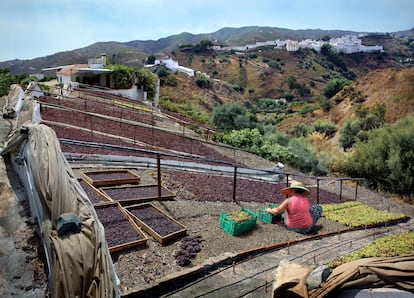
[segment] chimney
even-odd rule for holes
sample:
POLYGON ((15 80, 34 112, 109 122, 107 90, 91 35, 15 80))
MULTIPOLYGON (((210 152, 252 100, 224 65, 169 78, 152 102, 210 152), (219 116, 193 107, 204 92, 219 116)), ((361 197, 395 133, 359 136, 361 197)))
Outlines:
POLYGON ((107 62, 106 59, 106 54, 102 54, 101 57, 101 61, 102 67, 105 67, 107 62))

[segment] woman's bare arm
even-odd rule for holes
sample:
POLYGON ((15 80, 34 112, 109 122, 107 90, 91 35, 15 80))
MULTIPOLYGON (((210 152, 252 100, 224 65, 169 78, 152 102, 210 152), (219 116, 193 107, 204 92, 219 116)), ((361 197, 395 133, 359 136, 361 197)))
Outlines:
POLYGON ((275 214, 280 214, 287 210, 288 205, 289 203, 289 199, 285 199, 278 207, 274 208, 266 208, 265 210, 270 213, 275 214))

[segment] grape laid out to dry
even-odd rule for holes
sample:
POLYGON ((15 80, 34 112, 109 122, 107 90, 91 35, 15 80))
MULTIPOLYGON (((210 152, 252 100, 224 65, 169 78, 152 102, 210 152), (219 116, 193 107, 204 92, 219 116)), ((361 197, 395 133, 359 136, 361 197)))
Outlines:
POLYGON ((228 217, 232 220, 237 223, 241 223, 252 219, 252 217, 248 212, 244 211, 240 211, 232 214, 228 217))

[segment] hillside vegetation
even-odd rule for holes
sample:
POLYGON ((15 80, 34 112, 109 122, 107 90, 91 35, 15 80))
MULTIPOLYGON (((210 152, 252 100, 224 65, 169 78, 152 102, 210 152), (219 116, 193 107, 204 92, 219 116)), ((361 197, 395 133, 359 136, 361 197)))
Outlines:
MULTIPOLYGON (((395 169, 396 158, 402 163, 412 162, 410 145, 400 144, 404 138, 411 139, 410 132, 414 129, 412 121, 405 124, 397 124, 402 118, 414 118, 414 68, 409 65, 400 63, 397 58, 401 53, 394 48, 393 53, 362 53, 340 56, 337 64, 327 56, 307 49, 292 53, 271 48, 263 48, 241 54, 208 51, 201 53, 177 50, 168 54, 182 65, 192 68, 208 75, 210 84, 202 86, 197 85, 197 79, 177 74, 175 85, 164 84, 160 91, 161 106, 168 109, 175 108, 191 117, 195 114, 204 114, 206 119, 210 116, 209 123, 228 130, 231 126, 221 124, 214 121, 228 121, 228 117, 216 117, 219 106, 222 113, 239 113, 240 109, 232 105, 237 104, 248 111, 234 122, 236 132, 216 134, 216 140, 238 147, 275 161, 282 161, 304 172, 320 175, 350 175, 368 178, 368 185, 385 190, 412 195, 412 191, 406 191, 408 185, 412 190, 414 170, 409 167, 391 175, 391 163, 395 169), (382 138, 388 128, 395 136, 388 140, 386 146, 375 146, 380 152, 365 152, 372 150, 358 143, 375 143, 374 138, 382 138), (353 156, 367 159, 366 169, 358 168, 353 156), (331 93, 333 97, 328 96, 327 88, 338 83, 339 89, 331 93), (274 104, 280 97, 288 101, 284 104, 274 104), (384 132, 373 133, 384 126, 384 132), (407 124, 409 132, 401 130, 407 124), (378 156, 375 161, 368 156, 378 156), (406 181, 399 184, 398 179, 406 181), (229 105, 228 110, 222 105, 229 105), (396 152, 393 146, 399 148, 396 152), (375 177, 384 181, 377 181, 375 177)), ((395 41, 387 39, 387 46, 395 45, 395 41)))

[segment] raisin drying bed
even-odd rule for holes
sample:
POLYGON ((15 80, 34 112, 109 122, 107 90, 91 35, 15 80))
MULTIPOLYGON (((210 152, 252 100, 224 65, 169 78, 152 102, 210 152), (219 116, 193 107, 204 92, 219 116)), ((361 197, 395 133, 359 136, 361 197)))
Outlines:
POLYGON ((135 184, 139 183, 140 177, 133 172, 129 170, 125 169, 117 170, 93 171, 86 171, 82 173, 82 178, 89 183, 94 186, 106 186, 124 184, 135 184))
POLYGON ((127 186, 120 186, 106 187, 102 187, 101 190, 104 194, 112 200, 118 202, 123 206, 131 205, 150 201, 158 199, 160 200, 168 200, 174 198, 175 194, 169 190, 161 186, 161 195, 159 199, 158 196, 158 185, 145 185, 131 186, 127 186))
POLYGON ((110 253, 112 253, 128 249, 133 247, 145 245, 148 239, 135 222, 130 217, 121 205, 116 202, 109 202, 111 203, 102 204, 94 206, 97 214, 98 218, 104 227, 105 231, 105 237, 108 244, 110 253))
POLYGON ((112 201, 109 198, 103 193, 98 189, 91 185, 90 183, 83 179, 78 179, 80 185, 83 189, 87 195, 89 199, 93 205, 104 204, 112 201))
POLYGON ((125 207, 125 209, 139 226, 145 231, 149 234, 160 243, 164 244, 173 240, 185 234, 186 234, 187 230, 184 225, 174 219, 165 213, 160 209, 150 203, 141 204, 125 207))

